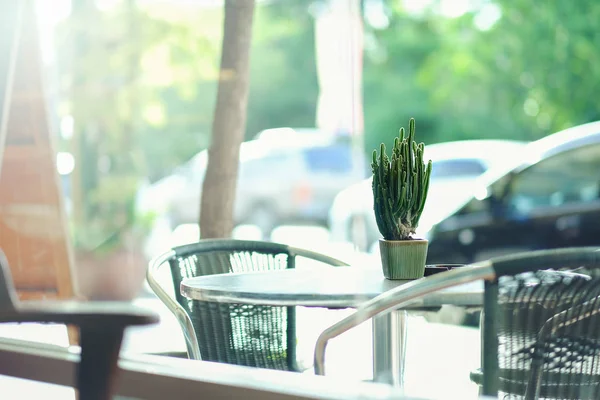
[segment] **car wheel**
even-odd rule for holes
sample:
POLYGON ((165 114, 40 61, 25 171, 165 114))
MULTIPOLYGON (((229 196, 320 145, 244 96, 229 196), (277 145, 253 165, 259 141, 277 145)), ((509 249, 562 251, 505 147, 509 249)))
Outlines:
POLYGON ((170 225, 171 229, 175 229, 178 226, 184 223, 182 219, 177 215, 174 213, 170 212, 166 214, 166 219, 170 225))
POLYGON ((273 208, 271 208, 266 205, 260 205, 254 208, 253 208, 247 220, 248 224, 256 226, 262 231, 263 240, 269 240, 272 232, 277 224, 277 217, 275 212, 273 208))

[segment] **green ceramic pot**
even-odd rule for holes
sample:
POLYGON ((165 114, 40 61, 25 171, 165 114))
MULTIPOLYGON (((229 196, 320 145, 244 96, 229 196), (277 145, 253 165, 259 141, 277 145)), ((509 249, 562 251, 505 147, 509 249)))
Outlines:
POLYGON ((393 280, 405 280, 422 278, 424 275, 428 246, 428 241, 424 239, 418 239, 395 241, 390 241, 381 239, 379 240, 383 272, 385 278, 393 280))

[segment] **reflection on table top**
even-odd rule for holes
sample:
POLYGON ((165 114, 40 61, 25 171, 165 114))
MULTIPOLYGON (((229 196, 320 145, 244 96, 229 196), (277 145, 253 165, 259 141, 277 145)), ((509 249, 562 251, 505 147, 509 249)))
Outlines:
MULTIPOLYGON (((186 279, 181 283, 181 292, 183 296, 197 300, 227 303, 239 303, 280 306, 354 307, 388 290, 414 281, 384 279, 380 269, 351 267, 314 267, 314 268, 212 275, 186 279)), ((462 306, 480 306, 483 302, 483 282, 474 282, 428 294, 405 308, 432 308, 447 304, 462 306)))

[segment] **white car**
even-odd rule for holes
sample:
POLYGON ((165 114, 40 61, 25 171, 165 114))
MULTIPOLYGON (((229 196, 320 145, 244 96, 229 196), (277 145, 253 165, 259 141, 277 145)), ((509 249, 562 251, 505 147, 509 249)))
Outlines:
MULTIPOLYGON (((290 128, 280 128, 261 132, 256 139, 242 143, 240 149, 240 162, 234 209, 235 224, 246 224, 258 226, 266 238, 277 225, 289 223, 305 223, 327 225, 328 215, 334 198, 340 190, 363 179, 366 175, 366 161, 363 154, 352 147, 351 142, 345 138, 314 129, 298 129, 298 133, 290 128)), ((196 224, 199 218, 201 190, 208 159, 207 151, 203 150, 173 173, 151 185, 145 185, 139 191, 136 204, 138 212, 149 213, 165 217, 173 227, 184 224, 196 224)))
MULTIPOLYGON (((425 147, 424 158, 433 162, 432 174, 427 202, 416 235, 427 238, 428 229, 451 213, 471 195, 474 180, 489 169, 507 162, 526 146, 527 142, 506 140, 464 140, 429 145, 425 147)), ((329 214, 329 222, 332 240, 339 242, 350 242, 357 246, 360 251, 368 251, 375 245, 381 236, 376 225, 373 210, 372 177, 341 190, 335 198, 329 214)))

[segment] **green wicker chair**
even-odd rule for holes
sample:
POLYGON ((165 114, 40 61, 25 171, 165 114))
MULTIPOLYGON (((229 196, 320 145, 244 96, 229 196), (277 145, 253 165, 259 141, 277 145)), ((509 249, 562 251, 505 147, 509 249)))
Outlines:
POLYGON ((484 308, 482 369, 471 373, 471 380, 482 386, 484 394, 499 394, 502 399, 556 399, 571 400, 600 398, 600 248, 574 248, 561 250, 533 253, 529 257, 500 259, 495 264, 497 279, 486 283, 486 295, 489 299, 484 308), (484 373, 486 365, 489 373, 484 373))
POLYGON ((557 399, 600 399, 600 247, 584 247, 533 251, 496 258, 417 280, 390 290, 364 304, 354 312, 327 329, 319 336, 315 348, 315 374, 325 375, 325 352, 328 341, 366 320, 375 316, 403 306, 419 298, 443 289, 475 281, 484 281, 482 369, 470 375, 472 380, 481 385, 482 394, 508 400, 518 399, 535 400, 542 398, 557 399))
POLYGON ((183 279, 199 276, 239 272, 254 272, 295 268, 296 257, 303 257, 332 266, 347 266, 344 262, 318 253, 281 244, 269 242, 234 240, 212 239, 177 247, 153 260, 150 264, 147 275, 149 285, 155 293, 176 316, 183 330, 189 358, 262 368, 292 371, 299 371, 296 361, 295 307, 278 307, 241 304, 227 304, 190 300, 180 295, 180 285, 183 279), (156 275, 161 267, 168 264, 170 268, 175 294, 174 300, 156 280, 156 275))

